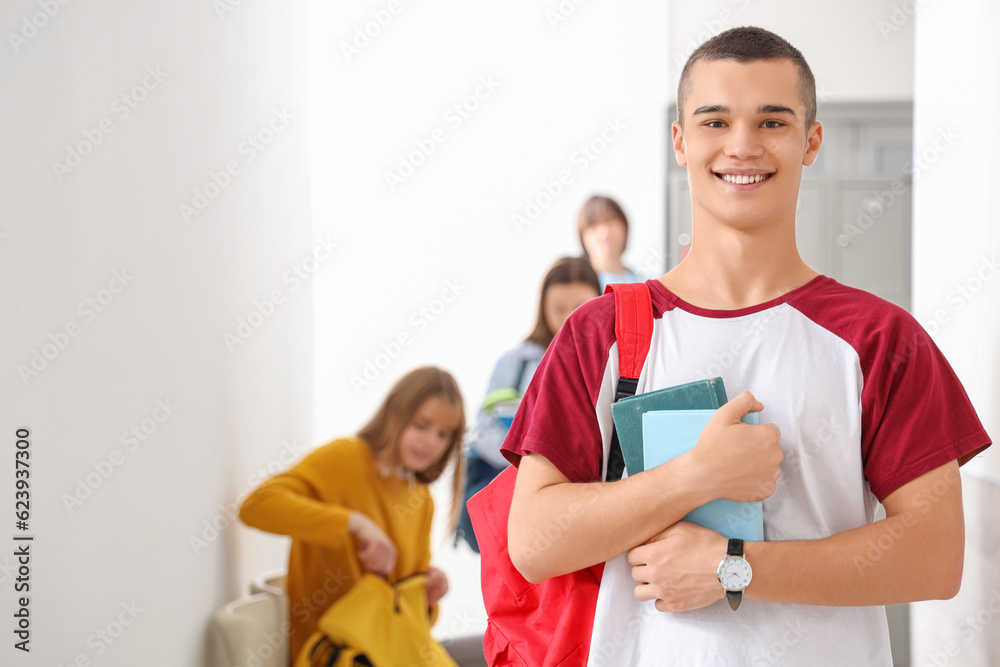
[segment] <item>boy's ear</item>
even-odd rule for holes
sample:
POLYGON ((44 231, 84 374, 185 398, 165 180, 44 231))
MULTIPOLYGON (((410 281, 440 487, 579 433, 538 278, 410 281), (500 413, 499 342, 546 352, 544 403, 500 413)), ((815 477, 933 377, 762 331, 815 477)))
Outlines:
POLYGON ((803 158, 803 166, 809 166, 814 163, 822 142, 823 130, 821 123, 817 121, 813 123, 812 127, 807 134, 806 149, 803 158))
POLYGON ((683 138, 683 130, 677 120, 672 123, 672 132, 673 148, 675 153, 675 157, 679 165, 683 167, 687 167, 686 153, 683 138))

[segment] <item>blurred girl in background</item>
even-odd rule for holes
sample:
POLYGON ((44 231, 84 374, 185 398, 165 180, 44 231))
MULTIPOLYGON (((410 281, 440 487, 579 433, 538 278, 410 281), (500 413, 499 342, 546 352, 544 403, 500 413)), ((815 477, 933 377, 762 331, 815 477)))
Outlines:
POLYGON ((454 466, 452 521, 453 526, 461 506, 462 435, 464 431, 464 407, 458 385, 450 373, 429 365, 409 372, 396 383, 372 419, 356 436, 336 440, 313 451, 291 469, 268 480, 247 497, 239 513, 242 521, 255 528, 292 537, 286 588, 292 607, 289 637, 292 664, 300 652, 314 644, 318 620, 330 606, 346 594, 364 572, 381 575, 391 584, 416 576, 426 576, 426 605, 428 634, 436 603, 449 589, 444 572, 430 566, 430 537, 433 503, 428 485, 438 479, 450 465, 454 466), (324 603, 305 611, 299 601, 316 601, 318 592, 324 592, 324 603))
MULTIPOLYGON (((476 424, 467 441, 468 448, 466 466, 465 501, 481 490, 509 464, 499 451, 513 416, 513 410, 527 387, 548 346, 561 326, 575 309, 586 301, 599 295, 601 288, 596 274, 586 257, 566 258, 555 261, 543 279, 534 329, 527 338, 508 350, 498 361, 489 382, 486 398, 478 414, 476 424)), ((463 501, 457 534, 466 540, 475 552, 479 551, 468 514, 463 501)))
POLYGON ((638 281, 636 274, 622 263, 622 257, 626 249, 628 233, 628 222, 623 210, 615 200, 602 196, 593 196, 583 205, 578 218, 578 230, 584 253, 599 276, 601 294, 608 283, 629 283, 638 281))

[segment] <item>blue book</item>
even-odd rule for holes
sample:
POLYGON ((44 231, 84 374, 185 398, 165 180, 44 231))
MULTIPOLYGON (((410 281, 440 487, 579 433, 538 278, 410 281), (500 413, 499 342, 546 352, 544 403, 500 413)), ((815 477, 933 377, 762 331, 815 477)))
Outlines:
MULTIPOLYGON (((644 413, 642 419, 643 456, 646 469, 652 468, 676 457, 694 448, 701 433, 715 412, 714 410, 657 410, 644 413)), ((763 518, 761 502, 737 502, 719 498, 695 509, 683 519, 714 530, 729 538, 740 538, 746 541, 763 541, 763 518)), ((758 413, 752 412, 743 417, 743 422, 750 424, 759 424, 758 413)))

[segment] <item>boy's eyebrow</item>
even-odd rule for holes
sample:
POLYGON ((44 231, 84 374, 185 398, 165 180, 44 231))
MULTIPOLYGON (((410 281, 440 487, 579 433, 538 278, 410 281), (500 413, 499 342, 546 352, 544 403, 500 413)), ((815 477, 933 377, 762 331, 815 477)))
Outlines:
POLYGON ((793 109, 784 106, 776 105, 763 105, 758 108, 758 114, 766 114, 785 113, 795 117, 796 115, 793 109))
POLYGON ((713 114, 718 113, 725 114, 729 114, 730 110, 728 106, 722 105, 710 105, 697 108, 692 115, 696 116, 700 114, 713 114))
MULTIPOLYGON (((796 116, 795 112, 791 108, 779 105, 761 105, 757 110, 757 114, 765 114, 786 113, 794 117, 796 116)), ((710 105, 697 108, 692 115, 696 116, 700 114, 730 114, 730 108, 725 105, 710 105)))

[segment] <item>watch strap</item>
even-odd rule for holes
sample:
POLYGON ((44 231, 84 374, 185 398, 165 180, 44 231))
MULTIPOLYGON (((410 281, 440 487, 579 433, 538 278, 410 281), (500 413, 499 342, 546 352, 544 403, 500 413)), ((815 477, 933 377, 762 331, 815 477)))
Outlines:
POLYGON ((737 538, 730 538, 728 544, 727 555, 731 556, 744 557, 744 540, 737 538))
MULTIPOLYGON (((728 543, 727 556, 742 558, 744 557, 744 540, 737 538, 730 538, 728 543)), ((726 597, 732 610, 736 611, 740 605, 742 600, 742 591, 734 591, 726 589, 726 597)))

